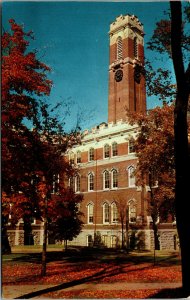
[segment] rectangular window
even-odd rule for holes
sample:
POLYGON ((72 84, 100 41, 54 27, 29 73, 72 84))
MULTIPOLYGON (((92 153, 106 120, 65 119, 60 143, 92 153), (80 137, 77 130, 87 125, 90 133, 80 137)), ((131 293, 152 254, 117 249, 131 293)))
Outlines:
POLYGON ((93 245, 93 240, 92 235, 88 235, 87 238, 87 245, 88 247, 92 247, 93 245))
POLYGON ((89 151, 89 161, 93 161, 94 159, 94 150, 92 147, 89 151))
POLYGON ((81 163, 81 152, 79 150, 77 153, 77 163, 81 163))
POLYGON ((107 170, 105 173, 104 171, 104 189, 109 189, 110 186, 109 173, 107 170))
POLYGON ((76 192, 79 192, 80 190, 80 177, 78 174, 76 177, 76 192))
POLYGON ((113 143, 112 146, 112 156, 117 156, 118 154, 118 152, 117 143, 113 143))
POLYGON ((113 186, 111 187, 116 188, 118 187, 118 174, 116 170, 113 170, 112 173, 113 186))
POLYGON ((129 139, 129 153, 134 153, 135 151, 135 142, 132 138, 130 141, 129 139))
POLYGON ((89 181, 88 186, 89 186, 88 190, 91 191, 95 190, 94 189, 94 178, 93 174, 89 174, 88 181, 89 181))
POLYGON ((128 168, 128 175, 129 187, 135 187, 136 186, 136 182, 135 173, 134 175, 135 168, 131 166, 131 167, 128 168))
POLYGON ((104 147, 104 158, 109 158, 110 154, 109 156, 109 146, 107 143, 104 147))
POLYGON ((89 204, 88 207, 88 223, 93 223, 93 214, 94 208, 92 204, 89 204))
POLYGON ((113 204, 112 207, 112 221, 113 223, 117 223, 118 221, 118 210, 116 204, 113 204))
POLYGON ((111 246, 112 248, 116 248, 117 244, 117 237, 115 236, 111 236, 111 246))
POLYGON ((104 219, 104 223, 109 223, 109 204, 105 203, 103 207, 104 211, 103 212, 104 219))
POLYGON ((108 236, 107 235, 103 235, 102 237, 102 241, 104 245, 104 246, 108 247, 108 236))

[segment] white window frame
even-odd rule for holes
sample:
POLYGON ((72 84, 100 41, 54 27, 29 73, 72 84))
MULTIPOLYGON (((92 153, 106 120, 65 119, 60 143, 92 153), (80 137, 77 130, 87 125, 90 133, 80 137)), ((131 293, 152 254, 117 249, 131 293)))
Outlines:
POLYGON ((114 157, 118 156, 118 146, 117 142, 113 142, 112 145, 112 157, 114 157), (114 155, 114 153, 115 153, 115 154, 114 155))
POLYGON ((94 174, 92 172, 88 174, 88 191, 94 191, 94 174), (91 188, 91 184, 93 187, 93 188, 91 188))
POLYGON ((75 162, 75 156, 74 152, 70 152, 69 156, 69 160, 70 164, 74 164, 75 162))
POLYGON ((105 170, 103 173, 103 189, 105 190, 109 190, 110 188, 110 175, 108 170, 105 170), (106 176, 108 175, 108 181, 106 177, 106 176), (107 185, 108 182, 108 187, 107 185))
POLYGON ((129 200, 128 203, 128 212, 129 216, 128 214, 129 219, 129 223, 136 223, 137 217, 137 208, 136 201, 134 200, 129 200), (135 215, 135 218, 134 216, 132 217, 131 215, 135 215), (133 218, 136 220, 131 220, 133 218))
POLYGON ((133 175, 131 174, 135 171, 135 167, 131 165, 131 166, 128 167, 128 186, 131 187, 136 187, 136 179, 135 175, 133 175))
POLYGON ((117 236, 116 235, 112 235, 111 238, 111 248, 116 248, 117 246, 117 236))
POLYGON ((93 236, 90 234, 88 234, 87 237, 87 244, 88 248, 89 246, 93 246, 93 236), (89 239, 91 236, 91 240, 89 243, 89 239))
POLYGON ((75 192, 80 192, 80 175, 76 175, 75 178, 75 192))
POLYGON ((105 144, 103 149, 104 153, 104 158, 107 159, 110 157, 110 148, 109 144, 105 144))
POLYGON ((76 157, 77 161, 77 164, 81 163, 81 151, 77 151, 76 157))
POLYGON ((108 235, 104 234, 102 236, 102 242, 106 248, 107 246, 108 248, 108 235))
POLYGON ((111 205, 111 223, 118 223, 118 208, 116 203, 114 201, 111 205))
POLYGON ((118 171, 115 169, 114 168, 111 172, 111 179, 112 189, 117 189, 118 187, 118 171), (115 179, 114 177, 115 175, 116 177, 115 179), (116 186, 113 185, 117 184, 116 185, 116 186), (116 179, 116 182, 115 180, 116 179))
POLYGON ((103 224, 110 224, 110 207, 109 203, 105 202, 103 205, 103 224), (104 210, 108 209, 107 210, 107 211, 104 210))
POLYGON ((93 203, 89 203, 87 206, 87 223, 89 224, 93 224, 94 222, 94 204, 93 203), (89 219, 92 218, 92 220, 89 219), (92 208, 92 212, 91 210, 92 208))
POLYGON ((95 159, 95 150, 92 146, 89 150, 89 161, 94 161, 95 159))

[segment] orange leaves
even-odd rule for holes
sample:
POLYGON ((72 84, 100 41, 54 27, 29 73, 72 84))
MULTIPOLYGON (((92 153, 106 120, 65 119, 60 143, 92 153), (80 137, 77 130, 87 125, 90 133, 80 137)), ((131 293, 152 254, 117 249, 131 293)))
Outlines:
POLYGON ((87 261, 84 263, 80 262, 76 263, 69 263, 63 260, 61 261, 47 263, 47 274, 45 277, 41 277, 40 272, 40 265, 37 263, 23 263, 7 262, 3 264, 2 271, 2 279, 3 285, 25 285, 33 283, 35 285, 43 284, 45 285, 49 284, 58 285, 63 284, 62 288, 46 294, 44 295, 48 298, 108 298, 145 298, 150 297, 159 291, 161 288, 156 290, 152 287, 145 284, 159 283, 173 283, 181 282, 181 273, 180 266, 168 266, 163 264, 162 266, 154 266, 150 263, 142 263, 134 264, 130 262, 126 263, 120 263, 116 264, 115 262, 102 263, 97 261, 93 262, 87 261), (69 292, 64 290, 64 283, 74 282, 69 292), (77 286, 77 280, 80 280, 80 284, 85 283, 85 287, 77 286), (127 288, 127 283, 129 283, 132 289, 127 288), (119 283, 115 287, 113 283, 119 283), (93 284, 93 289, 90 288, 93 284), (98 287, 95 286, 99 283, 98 287), (126 284, 125 288, 122 287, 126 284))
POLYGON ((153 266, 149 263, 136 264, 128 263, 116 265, 111 262, 107 263, 89 262, 74 264, 62 261, 60 262, 52 262, 47 265, 47 277, 40 277, 40 265, 38 264, 32 263, 4 264, 2 269, 3 275, 3 284, 13 284, 19 281, 20 283, 31 284, 31 277, 33 284, 49 284, 69 282, 80 279, 86 279, 85 282, 90 283, 102 283, 125 282, 139 282, 143 283, 150 282, 181 282, 181 271, 180 266, 153 266), (25 273, 27 268, 27 274, 25 273))

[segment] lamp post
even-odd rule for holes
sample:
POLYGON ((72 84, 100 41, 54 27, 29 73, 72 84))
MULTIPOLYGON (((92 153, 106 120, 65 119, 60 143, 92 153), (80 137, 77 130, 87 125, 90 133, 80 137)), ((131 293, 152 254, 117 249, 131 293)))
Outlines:
POLYGON ((43 194, 42 193, 42 197, 44 201, 44 221, 43 232, 44 230, 43 235, 43 239, 42 256, 42 262, 41 275, 44 276, 46 275, 46 258, 47 242, 47 203, 48 205, 47 200, 47 195, 43 194))

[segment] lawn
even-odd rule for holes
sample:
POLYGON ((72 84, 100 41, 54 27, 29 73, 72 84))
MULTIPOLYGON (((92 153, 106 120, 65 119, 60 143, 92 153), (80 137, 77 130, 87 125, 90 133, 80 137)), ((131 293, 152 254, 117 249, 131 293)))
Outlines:
MULTIPOLYGON (((41 285, 59 285, 63 287, 46 294, 46 297, 53 298, 149 298, 161 291, 159 289, 153 290, 142 289, 134 290, 112 290, 113 283, 170 283, 181 282, 180 258, 177 252, 166 252, 156 251, 156 265, 154 262, 153 253, 149 252, 132 252, 128 254, 124 252, 109 250, 89 249, 84 248, 80 249, 74 249, 67 252, 62 251, 56 252, 48 252, 47 257, 47 275, 41 278, 41 263, 40 265, 41 253, 36 253, 12 254, 3 256, 2 265, 2 282, 3 286, 8 285, 41 285), (96 291, 88 290, 88 284, 110 284, 110 291, 100 290, 96 291), (79 291, 75 289, 72 291, 64 291, 64 285, 74 286, 85 283, 87 285, 87 289, 79 291)), ((166 294, 164 298, 168 298, 166 294)))

